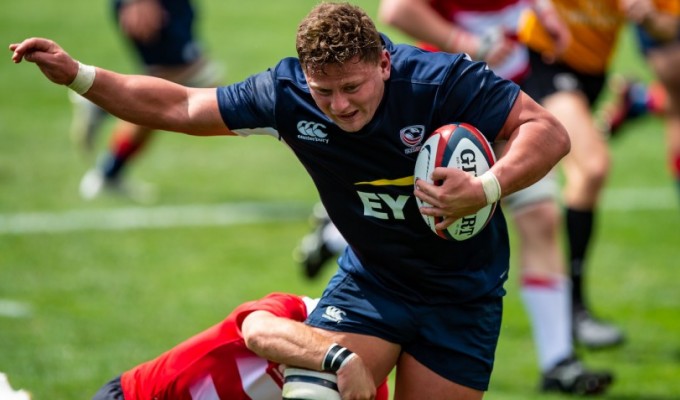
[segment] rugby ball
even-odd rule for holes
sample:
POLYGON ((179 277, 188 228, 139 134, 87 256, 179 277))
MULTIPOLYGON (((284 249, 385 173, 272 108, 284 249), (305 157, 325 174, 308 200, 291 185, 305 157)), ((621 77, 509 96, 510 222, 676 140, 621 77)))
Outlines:
MULTIPOLYGON (((495 155, 488 140, 478 129, 467 123, 455 123, 440 127, 433 132, 423 144, 417 157, 414 174, 414 182, 421 180, 432 183, 431 173, 437 167, 457 168, 475 176, 479 176, 491 168, 496 161, 495 155)), ((482 208, 474 214, 459 219, 444 230, 435 229, 435 225, 444 219, 440 217, 434 217, 421 214, 429 228, 440 237, 450 240, 461 241, 468 239, 476 235, 486 226, 493 216, 497 203, 492 203, 482 208)), ((415 197, 419 207, 427 207, 431 205, 415 197)))
POLYGON ((337 378, 335 374, 326 372, 322 372, 298 368, 287 367, 284 372, 284 382, 282 390, 282 400, 341 400, 337 384, 337 378))

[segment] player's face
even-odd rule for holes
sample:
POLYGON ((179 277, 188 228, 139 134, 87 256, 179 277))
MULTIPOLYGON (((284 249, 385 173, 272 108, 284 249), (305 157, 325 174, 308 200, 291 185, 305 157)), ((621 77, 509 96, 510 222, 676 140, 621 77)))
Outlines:
POLYGON ((385 82, 390 77, 390 58, 387 52, 383 51, 380 62, 376 65, 363 62, 348 62, 342 65, 329 65, 325 67, 324 72, 307 73, 306 78, 313 98, 318 107, 343 130, 349 132, 357 132, 372 120, 384 94, 385 82))

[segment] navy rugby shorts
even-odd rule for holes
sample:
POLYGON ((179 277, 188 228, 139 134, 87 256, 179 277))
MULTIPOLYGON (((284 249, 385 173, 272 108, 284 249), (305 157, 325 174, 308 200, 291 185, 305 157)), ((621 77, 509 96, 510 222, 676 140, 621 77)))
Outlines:
POLYGON ((480 298, 468 303, 448 304, 416 304, 407 302, 379 285, 349 274, 341 268, 331 280, 315 310, 309 315, 306 324, 331 331, 347 332, 375 336, 401 345, 402 349, 428 368, 450 381, 479 390, 487 391, 494 361, 494 356, 499 336, 502 313, 502 296, 495 296, 480 298))
POLYGON ((590 106, 593 107, 604 86, 606 79, 605 74, 599 74, 593 75, 582 73, 565 64, 558 62, 549 64, 544 61, 541 55, 533 51, 530 51, 530 72, 520 84, 521 89, 528 94, 531 98, 540 103, 548 96, 557 92, 566 91, 581 91, 587 98, 590 106))
POLYGON ((94 396, 91 400, 124 400, 123 391, 121 385, 121 377, 119 376, 104 384, 94 396))

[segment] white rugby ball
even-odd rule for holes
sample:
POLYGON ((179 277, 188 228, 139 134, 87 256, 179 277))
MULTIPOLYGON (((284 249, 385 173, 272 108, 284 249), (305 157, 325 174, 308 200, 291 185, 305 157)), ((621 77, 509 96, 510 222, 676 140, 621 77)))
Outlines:
POLYGON ((287 367, 284 372, 284 382, 282 390, 282 400, 341 400, 337 384, 337 378, 335 374, 326 372, 321 372, 299 368, 287 367))
MULTIPOLYGON (((433 184, 431 174, 435 167, 456 168, 467 172, 475 176, 479 176, 491 168, 497 160, 490 144, 483 134, 476 128, 469 124, 463 123, 455 123, 440 127, 432 133, 424 143, 417 157, 414 174, 415 182, 420 179, 433 184)), ((476 235, 486 226, 493 216, 497 203, 493 203, 482 208, 474 214, 461 218, 444 230, 435 229, 435 224, 441 222, 444 218, 423 215, 424 220, 431 230, 444 239, 460 241, 468 239, 476 235)), ((419 208, 432 206, 416 197, 419 208)))

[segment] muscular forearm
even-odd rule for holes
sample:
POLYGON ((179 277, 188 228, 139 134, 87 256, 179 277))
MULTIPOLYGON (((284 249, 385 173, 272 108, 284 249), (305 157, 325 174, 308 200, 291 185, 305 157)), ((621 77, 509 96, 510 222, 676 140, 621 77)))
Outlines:
MULTIPOLYGON (((567 152, 562 140, 552 140, 550 136, 523 132, 517 137, 506 144, 504 153, 493 170, 501 183, 503 197, 527 187, 539 180, 548 173, 567 152)), ((527 131, 559 130, 559 126, 547 125, 543 122, 528 123, 523 129, 527 131)))
POLYGON ((247 347, 261 357, 283 364, 296 366, 314 370, 320 370, 323 359, 329 346, 334 342, 329 338, 317 333, 309 327, 300 322, 276 317, 266 312, 254 312, 245 319, 242 325, 242 331, 247 347))
MULTIPOLYGON (((266 311, 255 311, 247 316, 242 323, 241 330, 247 347, 261 357, 265 358, 284 365, 299 367, 311 370, 327 370, 336 371, 339 390, 343 398, 371 398, 375 396, 376 388, 373 376, 361 358, 343 348, 344 358, 332 357, 330 361, 325 359, 333 343, 331 338, 319 333, 315 329, 300 322, 278 317, 266 311)), ((341 353, 329 353, 336 356, 341 353)), ((340 347, 333 345, 334 350, 340 347)))
POLYGON ((79 68, 79 63, 53 41, 41 38, 30 38, 18 43, 11 44, 9 48, 13 52, 12 59, 16 64, 25 60, 37 65, 46 78, 57 84, 66 85, 79 84, 73 88, 95 103, 116 116, 137 124, 160 129, 182 132, 195 135, 221 135, 230 134, 219 113, 215 89, 192 89, 152 77, 123 75, 102 69, 89 67, 79 68))
POLYGON ((101 69, 97 69, 97 74, 93 86, 83 96, 120 118, 136 124, 164 130, 181 132, 196 135, 211 135, 224 134, 228 132, 221 121, 216 108, 210 113, 210 108, 198 106, 203 102, 215 101, 216 96, 215 89, 199 89, 189 88, 164 80, 148 76, 134 75, 124 75, 101 69))
POLYGON ((519 109, 516 104, 509 118, 520 122, 515 125, 511 123, 508 130, 501 133, 499 140, 508 139, 493 170, 501 185, 503 196, 508 195, 524 188, 536 182, 549 172, 570 150, 570 142, 567 132, 557 119, 522 93, 517 102, 523 102, 525 107, 522 115, 513 114, 519 109))

